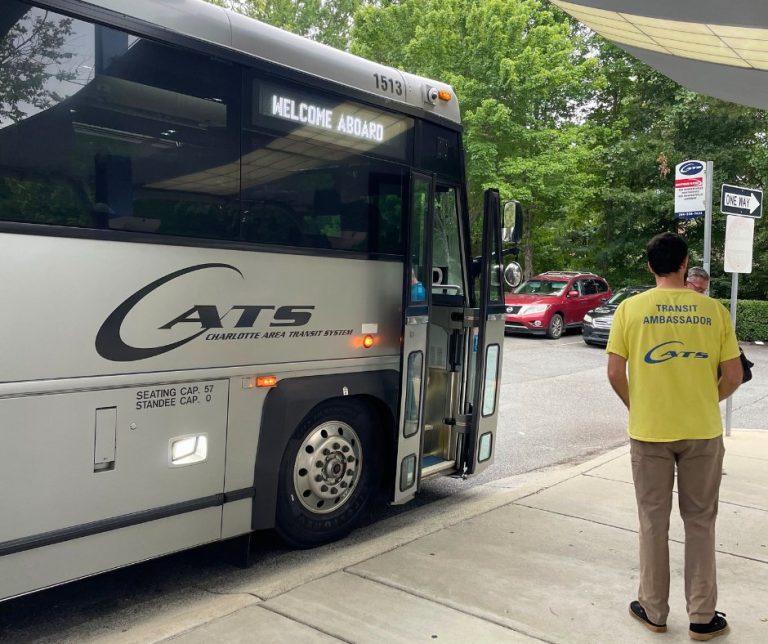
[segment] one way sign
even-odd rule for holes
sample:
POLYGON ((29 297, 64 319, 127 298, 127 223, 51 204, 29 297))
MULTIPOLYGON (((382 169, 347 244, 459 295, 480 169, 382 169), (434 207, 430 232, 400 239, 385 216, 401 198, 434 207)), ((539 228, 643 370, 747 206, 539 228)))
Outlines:
POLYGON ((735 186, 727 184, 722 184, 720 209, 723 214, 737 215, 755 218, 760 218, 762 215, 762 208, 763 194, 762 190, 735 186))

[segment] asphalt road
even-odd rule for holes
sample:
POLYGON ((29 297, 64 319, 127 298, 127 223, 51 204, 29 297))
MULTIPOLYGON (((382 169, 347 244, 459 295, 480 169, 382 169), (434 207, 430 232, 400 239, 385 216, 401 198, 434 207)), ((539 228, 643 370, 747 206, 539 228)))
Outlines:
MULTIPOLYGON (((495 462, 481 475, 465 480, 442 478, 426 481, 417 500, 407 506, 381 509, 370 518, 366 532, 376 534, 377 525, 392 515, 407 513, 415 507, 431 503, 472 486, 566 462, 578 462, 626 442, 626 412, 605 379, 605 351, 585 345, 579 332, 572 332, 555 341, 522 336, 506 337, 495 462)), ((185 602, 187 597, 205 592, 211 580, 238 574, 220 544, 165 557, 0 604, 0 642, 80 642, 85 631, 90 639, 98 640, 100 634, 120 632, 140 620, 142 614, 158 610, 158 604, 185 602)), ((732 427, 768 430, 768 417, 765 413, 768 388, 768 346, 745 345, 746 354, 755 364, 753 381, 743 386, 734 397, 732 427)), ((302 566, 302 553, 290 551, 268 533, 257 534, 251 550, 257 566, 266 572, 279 563, 302 566)))

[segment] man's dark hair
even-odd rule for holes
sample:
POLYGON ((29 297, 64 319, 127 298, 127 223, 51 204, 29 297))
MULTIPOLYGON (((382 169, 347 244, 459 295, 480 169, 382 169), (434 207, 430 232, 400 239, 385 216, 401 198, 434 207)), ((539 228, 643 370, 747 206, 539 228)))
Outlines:
POLYGON ((659 276, 665 276, 677 272, 681 267, 688 253, 688 247, 686 242, 680 235, 669 232, 665 232, 655 236, 647 243, 646 250, 649 264, 653 273, 659 276))

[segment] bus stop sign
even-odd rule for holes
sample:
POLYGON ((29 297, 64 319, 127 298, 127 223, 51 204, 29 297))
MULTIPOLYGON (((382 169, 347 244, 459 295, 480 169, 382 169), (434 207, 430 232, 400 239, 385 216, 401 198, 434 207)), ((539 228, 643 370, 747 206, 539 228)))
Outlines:
POLYGON ((727 184, 722 184, 720 209, 723 214, 744 216, 745 217, 760 218, 762 214, 763 190, 735 186, 727 184))

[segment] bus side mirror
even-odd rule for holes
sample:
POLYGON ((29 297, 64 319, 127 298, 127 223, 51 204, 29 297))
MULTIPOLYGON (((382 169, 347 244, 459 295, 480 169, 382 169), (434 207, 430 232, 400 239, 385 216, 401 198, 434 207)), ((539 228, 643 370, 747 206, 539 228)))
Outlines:
POLYGON ((516 243, 520 241, 522 237, 523 227, 523 221, 524 213, 521 205, 518 201, 512 200, 504 203, 503 212, 502 237, 502 242, 512 243, 516 243))
POLYGON ((515 262, 510 262, 504 270, 504 280, 510 287, 515 288, 522 282, 522 269, 519 263, 515 262))

